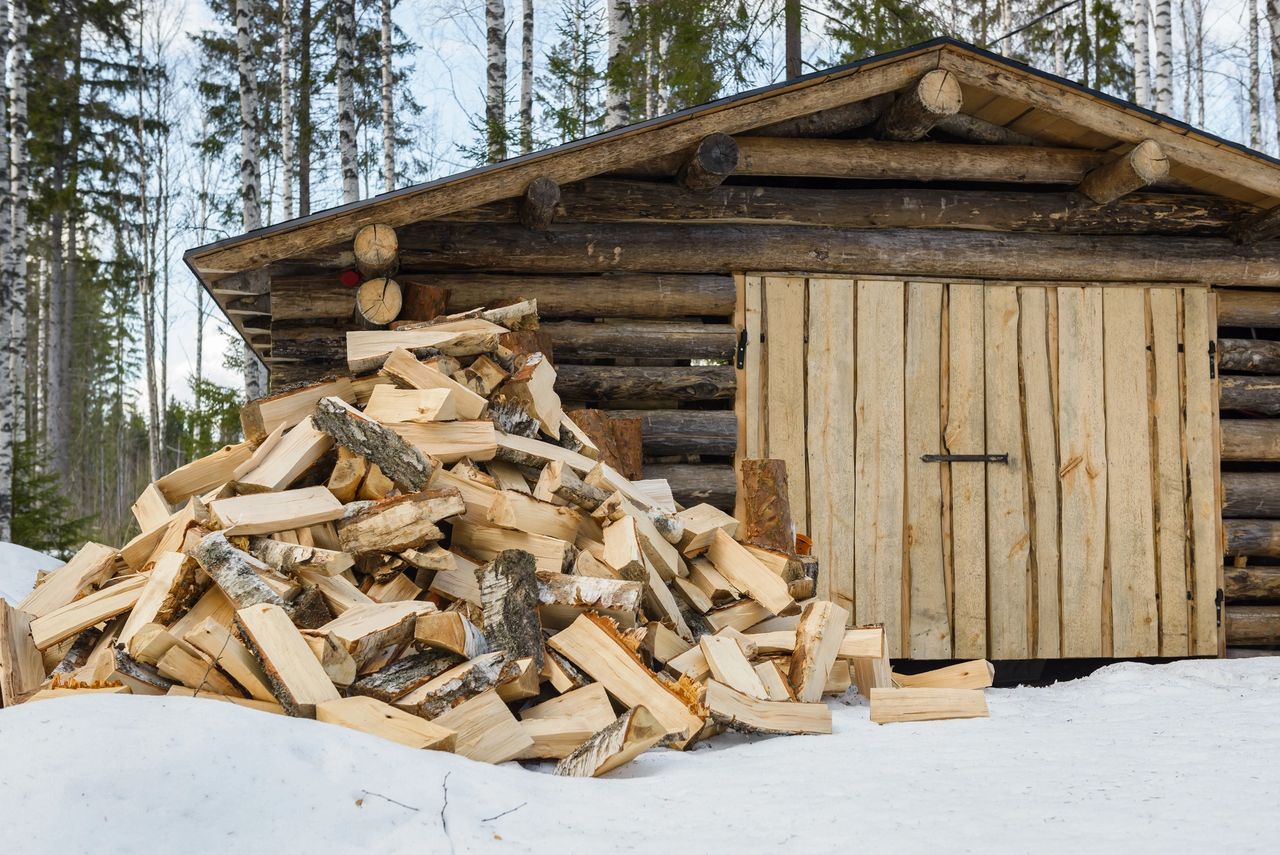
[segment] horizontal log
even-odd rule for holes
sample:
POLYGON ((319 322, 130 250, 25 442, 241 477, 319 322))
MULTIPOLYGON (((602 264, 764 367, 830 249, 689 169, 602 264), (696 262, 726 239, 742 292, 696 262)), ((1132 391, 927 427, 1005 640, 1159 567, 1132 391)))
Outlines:
POLYGON ((1221 376, 1219 384, 1220 409, 1238 411, 1270 416, 1280 415, 1280 376, 1221 376))
POLYGON ((736 345, 736 332, 733 326, 724 324, 678 323, 585 323, 565 321, 541 324, 541 330, 551 336, 557 360, 620 358, 688 359, 729 359, 736 345))
MULTIPOLYGON (((1280 328, 1280 291, 1246 291, 1225 289, 1217 291, 1218 301, 1218 323, 1220 327, 1280 328)), ((1221 279, 1224 283, 1230 280, 1221 279)))
POLYGON ((1225 372, 1233 371, 1260 374, 1280 374, 1280 341, 1257 339, 1219 339, 1217 345, 1220 369, 1225 372))
POLYGON ((1228 645, 1250 646, 1280 645, 1280 606, 1265 606, 1229 605, 1224 608, 1225 614, 1226 641, 1228 645))
POLYGON ((1221 459, 1225 461, 1280 461, 1280 420, 1264 419, 1224 419, 1220 421, 1221 444, 1221 459))
POLYGON ((560 365, 557 369, 556 390, 562 399, 594 402, 664 400, 732 400, 736 389, 736 373, 732 366, 631 367, 560 365))
POLYGON ((1226 566, 1224 570, 1224 594, 1227 602, 1273 602, 1280 603, 1280 566, 1260 566, 1238 567, 1226 566))
POLYGON ((645 455, 655 456, 691 454, 730 456, 736 451, 737 436, 736 417, 732 410, 609 410, 610 416, 641 419, 645 455))
POLYGON ((1280 557, 1280 521, 1263 519, 1225 519, 1223 525, 1225 554, 1232 556, 1267 557, 1280 557))
POLYGON ((406 228, 402 238, 402 268, 409 272, 472 269, 565 273, 662 271, 674 273, 727 273, 744 270, 797 270, 813 273, 844 273, 1046 280, 1206 282, 1256 286, 1280 285, 1280 245, 1273 243, 1241 248, 1224 238, 1004 233, 944 229, 900 229, 862 230, 791 226, 698 225, 653 223, 555 226, 545 233, 532 233, 518 226, 425 222, 406 228))
POLYGON ((1221 476, 1224 494, 1224 504, 1222 513, 1225 518, 1265 518, 1280 519, 1280 472, 1223 472, 1221 476))
POLYGON ((726 511, 732 511, 736 493, 736 476, 732 466, 722 465, 666 464, 651 464, 644 467, 645 478, 665 479, 669 482, 675 500, 683 506, 688 507, 705 502, 726 511))
MULTIPOLYGON (((766 223, 866 229, 893 228, 942 228, 1094 234, 1146 234, 1221 235, 1253 206, 1226 198, 1192 194, 1134 193, 1108 205, 1098 205, 1074 192, 1035 193, 1018 190, 962 190, 923 188, 801 188, 726 184, 704 193, 690 193, 670 183, 600 179, 564 188, 558 223, 659 222, 711 222, 766 223)), ((506 200, 450 218, 458 222, 515 222, 517 203, 506 200)))

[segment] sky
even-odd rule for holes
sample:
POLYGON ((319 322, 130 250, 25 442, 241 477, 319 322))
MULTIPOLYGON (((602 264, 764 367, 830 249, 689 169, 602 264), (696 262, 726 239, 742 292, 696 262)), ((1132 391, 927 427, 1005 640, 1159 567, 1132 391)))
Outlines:
MULTIPOLYGON (((421 181, 471 167, 457 147, 474 139, 470 118, 483 110, 484 66, 483 0, 402 0, 394 13, 395 22, 418 48, 413 58, 412 93, 424 109, 416 137, 417 155, 431 165, 428 173, 416 177, 421 181)), ((1250 0, 1202 0, 1206 33, 1206 128, 1223 137, 1248 142, 1247 103, 1244 98, 1247 63, 1245 22, 1250 0)), ((181 262, 181 251, 199 240, 179 245, 170 268, 175 286, 171 317, 170 395, 190 400, 187 378, 195 372, 196 280, 181 262)), ((240 385, 242 378, 222 368, 222 358, 235 334, 216 310, 206 324, 203 366, 207 377, 224 385, 240 385)), ((204 0, 156 0, 170 5, 178 30, 190 34, 215 25, 204 0)), ((537 73, 542 74, 541 62, 556 39, 554 24, 560 8, 560 0, 539 0, 535 29, 537 73)), ((507 0, 510 109, 515 109, 519 81, 520 3, 507 0)), ((765 85, 784 76, 780 27, 766 34, 762 48, 767 61, 751 85, 765 85)), ((807 62, 821 66, 830 50, 823 34, 824 20, 812 11, 805 12, 804 54, 807 62)), ((1276 154, 1275 125, 1270 100, 1270 64, 1264 30, 1262 52, 1263 132, 1264 150, 1276 154)), ((1175 117, 1182 118, 1182 51, 1177 12, 1181 4, 1197 0, 1175 0, 1175 117)), ((313 211, 340 203, 338 187, 331 181, 317 190, 313 211)), ((363 3, 363 14, 376 15, 376 4, 363 3)), ((179 38, 177 48, 190 50, 190 44, 179 38)), ((813 0, 805 6, 817 7, 820 0, 813 0)))

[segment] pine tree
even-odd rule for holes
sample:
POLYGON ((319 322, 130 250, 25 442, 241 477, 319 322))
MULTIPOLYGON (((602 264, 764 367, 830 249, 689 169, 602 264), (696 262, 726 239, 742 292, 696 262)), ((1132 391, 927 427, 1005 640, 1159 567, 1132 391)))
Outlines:
POLYGON ((598 8, 589 0, 565 0, 556 29, 558 39, 547 58, 545 75, 540 78, 537 99, 542 105, 551 126, 554 142, 564 142, 584 137, 598 129, 604 118, 605 110, 602 97, 604 74, 595 62, 595 51, 604 33, 604 24, 598 8))
POLYGON ((845 63, 930 39, 941 28, 941 23, 933 13, 922 5, 904 0, 873 0, 867 3, 856 0, 830 0, 832 20, 827 20, 826 33, 838 49, 835 62, 845 63))

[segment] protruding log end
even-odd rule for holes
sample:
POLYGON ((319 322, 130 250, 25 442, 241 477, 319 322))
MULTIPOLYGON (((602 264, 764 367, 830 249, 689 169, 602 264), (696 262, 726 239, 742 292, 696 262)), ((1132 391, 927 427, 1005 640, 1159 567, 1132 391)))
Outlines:
POLYGON ((1079 192, 1098 204, 1108 204, 1132 192, 1160 181, 1168 175, 1169 161, 1159 144, 1151 140, 1144 140, 1124 156, 1096 168, 1087 174, 1078 187, 1079 192))
POLYGON ((400 285, 393 279, 382 277, 365 281, 357 290, 352 322, 358 327, 364 329, 384 329, 399 316, 402 306, 402 294, 400 285))
POLYGON ((519 217, 522 224, 530 230, 543 231, 549 228, 553 220, 560 201, 561 193, 559 185, 549 177, 539 176, 531 181, 526 189, 519 208, 519 217))
POLYGON ((879 136, 884 139, 898 141, 913 141, 921 139, 943 119, 959 112, 963 103, 963 95, 958 79, 950 71, 935 69, 922 76, 911 89, 900 95, 880 121, 879 136))
POLYGON ((714 133, 702 139, 691 157, 680 170, 677 179, 680 184, 689 190, 704 191, 712 189, 718 186, 737 169, 740 157, 738 144, 732 137, 722 133, 714 133))
POLYGON ((398 239, 393 227, 382 224, 373 224, 362 227, 357 233, 352 243, 358 269, 367 279, 394 274, 398 266, 398 239))

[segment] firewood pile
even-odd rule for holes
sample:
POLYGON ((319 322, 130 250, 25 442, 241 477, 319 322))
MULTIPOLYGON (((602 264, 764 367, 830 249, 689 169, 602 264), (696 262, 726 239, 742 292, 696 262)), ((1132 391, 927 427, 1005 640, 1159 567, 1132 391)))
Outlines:
POLYGON ((751 461, 744 469, 742 520, 708 505, 679 508, 664 481, 629 480, 610 462, 599 420, 593 436, 560 407, 553 364, 536 350, 537 305, 533 301, 384 330, 348 332, 349 377, 329 379, 252 401, 242 412, 246 441, 187 464, 148 486, 133 508, 142 532, 120 550, 91 542, 17 604, 0 603, 0 691, 4 704, 97 692, 193 696, 342 725, 415 747, 451 751, 481 761, 555 760, 559 775, 599 776, 658 744, 680 749, 723 729, 772 734, 830 733, 832 715, 822 699, 856 686, 870 701, 873 721, 985 716, 991 666, 979 661, 911 677, 891 673, 882 627, 847 628, 848 611, 816 596, 817 562, 796 552, 780 461, 751 461))

